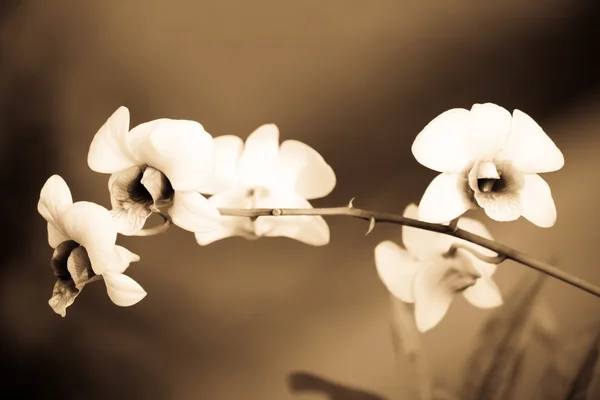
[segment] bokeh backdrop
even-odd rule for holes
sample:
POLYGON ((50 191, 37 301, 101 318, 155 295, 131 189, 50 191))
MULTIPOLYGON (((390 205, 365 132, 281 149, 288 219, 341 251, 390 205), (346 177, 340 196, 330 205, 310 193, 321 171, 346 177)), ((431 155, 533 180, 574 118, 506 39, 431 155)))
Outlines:
MULTIPOLYGON (((356 196, 355 207, 400 213, 409 202, 417 202, 435 173, 417 164, 409 148, 416 134, 433 118, 447 109, 487 101, 527 112, 542 125, 566 156, 565 168, 548 176, 558 210, 558 223, 551 229, 538 228, 525 221, 486 224, 498 239, 600 285, 598 258, 598 174, 600 170, 600 2, 567 0, 482 2, 473 0, 278 1, 274 0, 135 0, 92 2, 69 0, 4 0, 0 6, 0 134, 2 250, 0 254, 0 383, 5 398, 116 399, 304 400, 328 398, 321 392, 294 393, 289 383, 293 373, 302 371, 390 398, 413 399, 407 364, 396 363, 391 337, 388 294, 374 271, 373 246, 385 239, 399 240, 400 227, 380 225, 367 237, 365 222, 341 217, 330 217, 331 243, 322 249, 279 238, 249 242, 237 237, 200 248, 191 235, 175 228, 160 237, 119 239, 142 258, 127 271, 150 293, 139 305, 119 309, 110 302, 101 283, 88 286, 63 319, 47 305, 54 283, 44 220, 35 212, 40 188, 48 177, 57 172, 69 183, 75 200, 89 200, 108 206, 107 177, 87 169, 87 150, 94 133, 120 104, 130 107, 133 124, 162 117, 197 119, 214 136, 233 134, 244 138, 260 125, 273 122, 279 126, 282 139, 298 139, 317 149, 335 170, 339 181, 331 196, 312 202, 316 206, 339 206, 356 196)), ((474 337, 488 313, 457 299, 443 323, 423 337, 435 384, 454 389, 474 337)), ((600 317, 600 300, 551 279, 541 293, 555 313, 561 330, 578 327, 600 317)), ((547 356, 540 350, 529 356, 518 391, 525 400, 534 393, 547 356)), ((501 266, 496 278, 504 293, 535 272, 510 262, 501 266)))

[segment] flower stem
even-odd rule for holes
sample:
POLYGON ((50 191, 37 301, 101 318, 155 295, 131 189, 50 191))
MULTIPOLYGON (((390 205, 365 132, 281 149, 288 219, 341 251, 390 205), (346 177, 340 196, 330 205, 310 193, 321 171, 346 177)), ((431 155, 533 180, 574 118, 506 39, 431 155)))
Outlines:
POLYGON ((507 257, 503 254, 495 256, 487 256, 468 246, 458 243, 453 243, 448 253, 454 252, 458 249, 462 249, 469 252, 481 260, 487 263, 492 264, 499 264, 504 261, 507 257))
MULTIPOLYGON (((412 382, 418 393, 418 400, 432 400, 432 383, 426 355, 424 349, 422 335, 417 326, 416 323, 413 305, 402 301, 390 293, 389 297, 390 301, 393 342, 396 355, 396 363, 403 380, 409 378, 412 382), (412 368, 411 375, 406 375, 406 357, 412 368)), ((405 383, 402 384, 404 390, 405 383)))
POLYGON ((488 239, 462 229, 442 224, 435 224, 407 218, 397 214, 371 211, 350 207, 333 207, 329 208, 299 209, 280 208, 258 209, 242 209, 218 208, 222 216, 232 216, 256 218, 263 216, 348 216, 369 221, 373 220, 377 222, 397 224, 435 232, 456 237, 481 246, 497 253, 499 257, 505 257, 548 275, 596 296, 600 298, 600 287, 568 273, 547 263, 538 260, 517 250, 493 240, 488 239))

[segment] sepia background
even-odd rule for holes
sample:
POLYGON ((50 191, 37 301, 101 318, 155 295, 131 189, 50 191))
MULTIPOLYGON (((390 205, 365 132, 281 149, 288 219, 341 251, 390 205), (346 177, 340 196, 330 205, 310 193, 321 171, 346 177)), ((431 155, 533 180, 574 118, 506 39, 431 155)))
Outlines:
MULTIPOLYGON (((400 213, 409 202, 417 202, 435 173, 419 165, 409 152, 413 138, 430 120, 447 109, 486 101, 525 111, 538 121, 565 154, 565 168, 548 176, 558 211, 558 222, 552 229, 542 229, 522 220, 512 223, 485 222, 497 239, 599 285, 598 246, 598 172, 600 168, 600 2, 567 0, 482 2, 473 0, 435 1, 400 0, 346 1, 138 0, 87 2, 72 0, 4 0, 0 6, 0 157, 2 186, 3 234, 0 267, 0 383, 6 398, 65 399, 134 399, 313 400, 329 398, 323 393, 291 390, 290 381, 295 372, 310 372, 328 380, 396 399, 414 399, 407 362, 396 363, 390 332, 389 298, 375 271, 372 248, 383 239, 399 240, 400 227, 379 225, 366 237, 366 222, 340 217, 330 217, 331 244, 317 249, 282 237, 251 242, 236 237, 200 248, 191 235, 177 228, 152 238, 121 238, 119 242, 142 257, 127 272, 147 290, 149 296, 132 308, 118 308, 109 301, 102 284, 89 285, 62 319, 47 304, 54 283, 44 221, 36 212, 39 191, 50 174, 61 174, 70 186, 75 200, 90 200, 108 207, 107 176, 90 171, 86 162, 88 145, 97 130, 120 104, 129 107, 133 125, 161 117, 194 119, 213 135, 234 134, 244 138, 263 123, 277 123, 283 139, 298 139, 317 149, 337 173, 338 183, 332 195, 312 202, 316 206, 340 206, 356 196, 356 207, 400 213)), ((459 297, 440 326, 423 336, 429 364, 437 386, 456 388, 465 359, 488 312, 474 308, 459 297)), ((552 279, 541 293, 557 316, 560 331, 580 327, 599 318, 600 300, 552 279)), ((534 393, 547 358, 541 346, 528 357, 519 386, 520 398, 527 399, 534 393)), ((504 294, 535 272, 510 262, 498 269, 497 280, 504 294)))

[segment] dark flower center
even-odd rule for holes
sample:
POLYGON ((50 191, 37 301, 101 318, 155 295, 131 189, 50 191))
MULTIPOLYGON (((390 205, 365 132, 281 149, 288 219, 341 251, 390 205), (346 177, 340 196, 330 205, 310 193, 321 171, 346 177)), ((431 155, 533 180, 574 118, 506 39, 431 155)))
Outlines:
POLYGON ((147 203, 151 204, 153 201, 152 196, 146 188, 141 182, 146 166, 137 166, 137 170, 135 176, 133 176, 126 188, 127 197, 132 201, 136 203, 147 203))
POLYGON ((516 193, 524 187, 524 180, 521 172, 516 169, 510 161, 484 161, 478 162, 473 165, 468 173, 468 185, 475 194, 490 196, 494 196, 494 194, 511 193, 516 193))
POLYGON ((505 190, 507 186, 506 180, 502 176, 498 179, 490 178, 481 178, 477 180, 477 184, 480 191, 484 193, 497 192, 501 192, 505 190))
POLYGON ((136 165, 122 172, 113 184, 113 195, 119 204, 124 205, 140 205, 149 210, 153 206, 159 207, 170 204, 173 200, 174 196, 174 190, 168 178, 161 172, 147 165, 136 165))
POLYGON ((76 253, 77 257, 71 258, 72 268, 76 269, 79 274, 86 273, 88 278, 92 278, 95 274, 91 266, 91 263, 86 249, 76 242, 72 240, 68 240, 59 244, 55 250, 51 260, 51 266, 56 277, 61 281, 70 286, 73 291, 78 292, 76 288, 76 284, 70 271, 69 270, 69 259, 75 250, 78 249, 76 253))
POLYGON ((140 203, 156 204, 158 206, 172 202, 174 195, 174 190, 168 178, 161 172, 153 168, 149 168, 146 164, 139 167, 138 174, 128 187, 128 192, 133 200, 140 203))

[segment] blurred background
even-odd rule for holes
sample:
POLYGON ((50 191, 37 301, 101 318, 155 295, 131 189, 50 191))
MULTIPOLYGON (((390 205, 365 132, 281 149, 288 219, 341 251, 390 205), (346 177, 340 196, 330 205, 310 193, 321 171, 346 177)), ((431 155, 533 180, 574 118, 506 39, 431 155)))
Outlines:
MULTIPOLYGON (((214 136, 233 134, 244 138, 263 123, 277 123, 283 139, 298 139, 317 149, 337 173, 338 183, 332 195, 312 202, 316 206, 340 206, 356 196, 355 207, 400 213, 409 202, 417 202, 435 173, 417 164, 409 149, 416 134, 432 119, 445 110, 485 101, 523 110, 536 119, 565 154, 565 168, 548 176, 558 211, 558 223, 551 229, 542 229, 522 220, 510 224, 486 223, 497 239, 600 285, 598 258, 598 172, 600 168, 600 3, 593 0, 504 1, 500 2, 388 0, 363 2, 329 1, 139 0, 87 2, 72 0, 4 0, 0 6, 0 155, 2 187, 3 233, 0 267, 0 383, 5 398, 66 399, 142 399, 305 400, 329 398, 323 393, 291 390, 292 374, 302 371, 390 398, 413 399, 407 363, 396 362, 390 332, 390 310, 387 292, 376 276, 373 247, 383 239, 399 240, 400 227, 379 225, 365 238, 366 222, 340 217, 330 218, 331 244, 318 249, 285 239, 263 239, 252 243, 237 237, 200 248, 189 233, 176 229, 152 238, 121 238, 119 242, 142 257, 127 272, 147 290, 149 296, 132 308, 118 308, 109 301, 102 284, 89 285, 62 319, 47 304, 54 285, 45 223, 36 210, 40 188, 51 174, 61 174, 70 186, 75 200, 94 201, 108 207, 107 175, 93 173, 86 165, 87 150, 94 133, 121 104, 130 108, 132 125, 162 117, 196 119, 214 136)), ((455 389, 469 350, 487 314, 458 298, 441 324, 423 337, 427 356, 436 385, 455 389)), ((600 300, 552 279, 541 292, 564 329, 578 328, 600 316, 600 300)), ((528 399, 534 391, 547 357, 541 349, 528 356, 519 387, 520 398, 528 399)), ((504 294, 535 273, 510 262, 498 268, 497 279, 504 294)))

